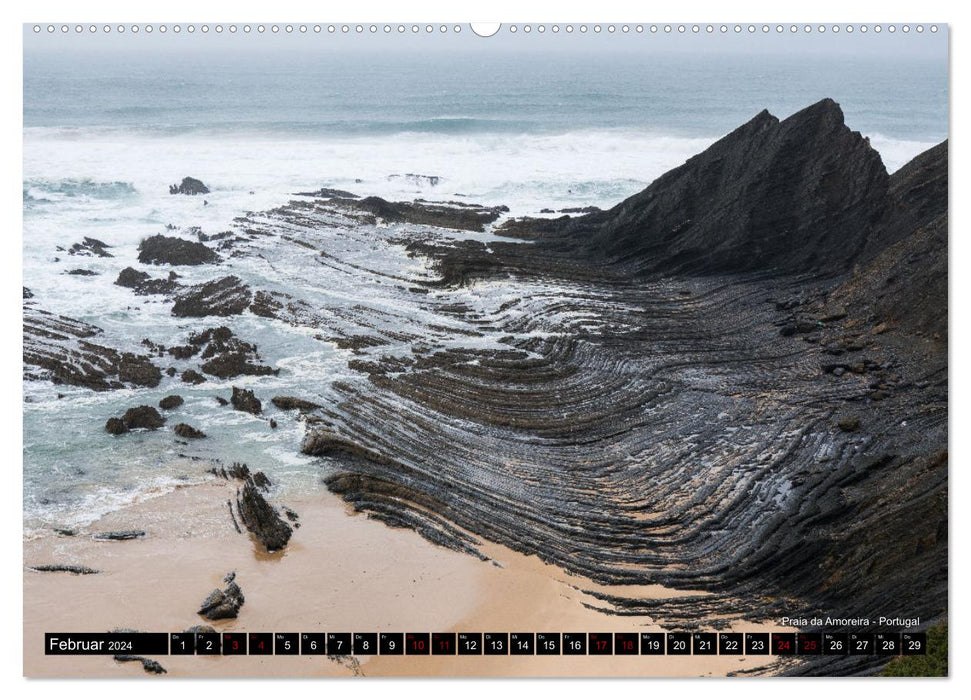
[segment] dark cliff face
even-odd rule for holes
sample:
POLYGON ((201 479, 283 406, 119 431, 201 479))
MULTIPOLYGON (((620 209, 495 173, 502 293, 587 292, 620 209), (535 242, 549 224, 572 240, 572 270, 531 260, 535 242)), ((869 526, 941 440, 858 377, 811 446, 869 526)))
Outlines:
POLYGON ((887 205, 879 230, 884 248, 855 268, 850 278, 833 293, 833 299, 847 307, 867 309, 905 332, 922 334, 932 339, 946 343, 948 323, 948 142, 945 141, 916 157, 891 177, 887 205))
POLYGON ((891 176, 889 192, 890 205, 886 213, 884 227, 888 233, 886 243, 894 243, 920 227, 947 213, 948 205, 948 141, 944 141, 914 158, 891 176))
POLYGON ((839 273, 881 246, 878 225, 887 203, 889 178, 878 153, 870 147, 868 140, 846 127, 840 107, 828 98, 780 121, 765 111, 632 197, 608 211, 576 219, 547 241, 556 248, 569 249, 631 267, 634 273, 724 273, 766 270, 791 273, 814 272, 839 273))

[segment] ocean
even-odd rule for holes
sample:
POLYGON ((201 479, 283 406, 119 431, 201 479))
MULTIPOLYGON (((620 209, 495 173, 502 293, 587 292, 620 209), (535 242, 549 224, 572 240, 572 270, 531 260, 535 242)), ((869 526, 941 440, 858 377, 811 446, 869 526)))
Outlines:
MULTIPOLYGON (((634 51, 397 52, 173 51, 26 50, 24 58, 23 280, 42 308, 103 327, 102 343, 143 353, 142 338, 177 345, 195 325, 169 315, 169 305, 113 284, 119 270, 136 263, 138 242, 169 227, 219 233, 245 212, 269 210, 288 201, 293 193, 330 187, 393 199, 455 199, 510 207, 510 216, 537 215, 544 208, 614 205, 766 108, 780 119, 827 96, 841 104, 848 126, 868 136, 891 172, 948 135, 947 65, 941 56, 659 53, 634 51), (112 258, 77 258, 62 251, 87 235, 111 244, 112 258), (169 196, 168 186, 186 176, 198 177, 213 189, 206 197, 169 196), (79 266, 101 274, 90 277, 65 274, 79 266), (401 175, 435 175, 438 184, 401 175)), ((238 336, 257 344, 266 362, 282 369, 278 377, 251 377, 190 387, 167 377, 159 388, 100 393, 39 382, 24 383, 24 529, 81 526, 111 509, 202 477, 200 463, 187 461, 168 431, 111 438, 102 429, 107 418, 175 392, 185 397, 184 416, 211 436, 190 448, 196 457, 245 462, 268 473, 286 489, 320 490, 321 462, 299 455, 303 424, 285 419, 274 432, 247 414, 218 408, 212 396, 227 396, 230 384, 255 388, 262 397, 290 393, 326 401, 329 382, 362 380, 347 367, 348 353, 313 338, 317 330, 286 327, 247 314, 231 321, 238 336)), ((239 261, 232 270, 257 286, 290 292, 322 304, 351 307, 365 298, 376 308, 400 303, 370 285, 269 273, 252 262, 239 261)), ((417 264, 353 239, 360 255, 388 269, 417 264)), ((210 279, 211 270, 185 268, 185 282, 210 279)))

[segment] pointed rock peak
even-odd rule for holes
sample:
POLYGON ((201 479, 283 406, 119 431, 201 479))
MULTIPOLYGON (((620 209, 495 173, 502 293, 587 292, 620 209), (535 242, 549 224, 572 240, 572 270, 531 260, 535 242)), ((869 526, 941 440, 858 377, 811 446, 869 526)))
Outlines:
MULTIPOLYGON (((765 108, 754 117, 713 143, 707 150, 688 159, 686 165, 694 164, 714 158, 722 157, 727 153, 741 149, 745 150, 756 144, 765 140, 767 132, 775 130, 779 124, 779 120, 765 108)), ((663 179, 674 173, 679 173, 680 167, 661 177, 663 179)))
POLYGON ((813 123, 825 123, 831 126, 845 127, 844 115, 838 103, 830 98, 825 98, 799 111, 782 121, 782 126, 794 126, 813 123))
POLYGON ((768 110, 764 108, 749 122, 751 123, 767 121, 771 121, 774 122, 779 120, 775 116, 771 114, 768 110))
POLYGON ((826 98, 781 121, 765 110, 679 167, 659 177, 649 187, 604 214, 574 224, 566 233, 587 248, 643 272, 722 273, 773 269, 779 271, 840 273, 876 245, 874 226, 886 206, 888 176, 881 159, 860 134, 847 128, 839 104, 826 98))
POLYGON ((777 125, 779 122, 778 118, 771 114, 767 109, 764 109, 751 119, 737 128, 721 140, 728 140, 735 135, 760 132, 766 128, 777 125))

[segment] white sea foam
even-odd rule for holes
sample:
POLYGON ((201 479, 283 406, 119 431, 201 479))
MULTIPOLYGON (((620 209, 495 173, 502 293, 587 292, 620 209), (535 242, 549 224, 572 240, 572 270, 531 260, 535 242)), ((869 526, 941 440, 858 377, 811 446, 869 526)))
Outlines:
POLYGON ((878 133, 869 134, 871 146, 879 152, 886 168, 891 174, 921 153, 936 145, 937 142, 895 139, 878 133))

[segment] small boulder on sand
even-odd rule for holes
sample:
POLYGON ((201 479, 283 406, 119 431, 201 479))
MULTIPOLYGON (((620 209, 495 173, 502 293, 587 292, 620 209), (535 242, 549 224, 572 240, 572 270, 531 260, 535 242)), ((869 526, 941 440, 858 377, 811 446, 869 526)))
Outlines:
POLYGON ((205 600, 200 607, 197 614, 212 620, 237 618, 240 607, 244 604, 245 599, 239 586, 235 581, 235 573, 233 572, 224 579, 229 584, 224 590, 214 589, 205 600))

